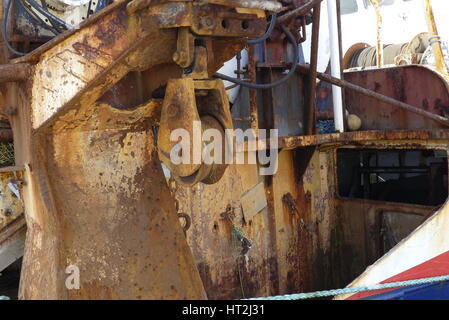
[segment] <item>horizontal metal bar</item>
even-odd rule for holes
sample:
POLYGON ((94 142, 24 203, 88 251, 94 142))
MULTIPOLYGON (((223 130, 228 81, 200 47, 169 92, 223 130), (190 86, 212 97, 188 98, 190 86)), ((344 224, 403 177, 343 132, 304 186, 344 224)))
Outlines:
POLYGON ((322 0, 314 0, 306 3, 301 6, 296 8, 281 16, 277 18, 277 25, 283 24, 287 22, 291 19, 299 16, 303 16, 306 14, 319 4, 320 4, 322 0))
POLYGON ((30 76, 30 68, 31 68, 30 64, 26 63, 19 63, 15 64, 6 64, 0 65, 0 83, 11 82, 23 81, 27 80, 30 76))
POLYGON ((258 0, 202 0, 202 2, 221 5, 230 7, 243 8, 256 9, 273 12, 280 12, 283 8, 282 4, 276 1, 258 0))
POLYGON ((8 167, 4 167, 0 168, 0 173, 14 172, 25 171, 25 166, 10 166, 8 167))
POLYGON ((358 170, 363 173, 426 173, 430 171, 430 167, 397 167, 399 168, 391 167, 370 167, 366 168, 359 168, 358 170))

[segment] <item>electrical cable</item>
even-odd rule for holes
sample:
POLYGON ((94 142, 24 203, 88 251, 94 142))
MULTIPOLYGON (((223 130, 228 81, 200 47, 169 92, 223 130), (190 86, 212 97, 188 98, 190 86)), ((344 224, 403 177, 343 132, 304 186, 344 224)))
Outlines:
POLYGON ((41 27, 45 27, 45 23, 44 25, 43 21, 33 14, 33 12, 29 12, 26 7, 21 0, 18 0, 17 2, 16 0, 17 8, 19 11, 19 13, 23 15, 27 20, 33 24, 36 24, 41 27))
POLYGON ((271 16, 271 20, 268 28, 265 34, 262 36, 258 38, 249 40, 248 41, 249 44, 257 44, 263 42, 269 38, 273 31, 276 25, 277 15, 278 14, 274 13, 271 16))
POLYGON ((214 73, 214 77, 227 81, 238 84, 242 86, 254 89, 270 89, 280 85, 284 83, 290 79, 294 74, 297 68, 298 63, 299 59, 299 49, 298 44, 294 36, 289 29, 285 26, 281 26, 282 30, 286 35, 289 41, 293 44, 294 50, 294 58, 292 62, 292 66, 289 72, 286 76, 279 80, 272 83, 266 84, 260 84, 250 83, 231 77, 225 75, 220 73, 214 73))
POLYGON ((22 0, 18 0, 18 3, 17 1, 19 11, 30 23, 35 24, 36 24, 41 27, 50 31, 56 35, 60 33, 54 28, 55 27, 50 26, 44 22, 41 18, 28 8, 26 6, 23 2, 22 0))
MULTIPOLYGON (((49 12, 45 11, 42 7, 33 0, 26 0, 30 5, 49 20, 51 20, 57 24, 61 27, 66 30, 69 29, 69 26, 62 20, 55 16, 49 12)), ((56 26, 53 22, 52 24, 56 27, 56 26)), ((61 32, 64 31, 63 29, 61 32)))
MULTIPOLYGON (((64 31, 64 30, 52 17, 45 15, 46 21, 45 21, 37 14, 37 10, 33 11, 34 6, 27 4, 25 0, 18 0, 17 4, 19 5, 18 7, 19 11, 30 23, 39 25, 41 27, 50 31, 56 35, 64 31), (52 25, 48 25, 47 23, 48 22, 52 25)), ((40 0, 44 4, 43 8, 46 12, 52 16, 48 11, 48 8, 46 7, 45 0, 40 0)), ((35 5, 39 6, 38 4, 35 5)))
MULTIPOLYGON (((50 29, 56 36, 58 33, 59 32, 55 29, 55 24, 51 19, 47 20, 49 21, 51 25, 51 29, 50 29)), ((46 0, 40 0, 42 6, 46 12, 50 13, 50 12, 46 3, 46 0)), ((44 23, 46 26, 48 25, 44 22, 44 23)), ((41 21, 43 20, 41 19, 40 19, 41 21)))
POLYGON ((8 50, 17 55, 23 56, 27 54, 27 53, 20 52, 13 48, 9 42, 7 35, 8 18, 10 9, 11 7, 12 0, 6 0, 8 1, 4 11, 3 18, 3 23, 2 34, 3 40, 8 49, 8 50))
MULTIPOLYGON (((41 4, 40 6, 35 0, 16 0, 17 8, 20 14, 33 25, 36 25, 49 31, 56 35, 61 33, 70 28, 70 26, 66 24, 67 23, 54 15, 49 11, 45 0, 40 0, 41 4)), ((13 48, 8 39, 7 34, 8 23, 12 2, 14 0, 6 0, 6 4, 3 16, 2 35, 3 40, 9 51, 17 55, 25 55, 28 53, 20 52, 13 48)), ((105 7, 105 3, 103 0, 99 0, 96 10, 92 10, 95 12, 105 7)), ((90 13, 90 7, 91 1, 89 1, 88 17, 90 13)))

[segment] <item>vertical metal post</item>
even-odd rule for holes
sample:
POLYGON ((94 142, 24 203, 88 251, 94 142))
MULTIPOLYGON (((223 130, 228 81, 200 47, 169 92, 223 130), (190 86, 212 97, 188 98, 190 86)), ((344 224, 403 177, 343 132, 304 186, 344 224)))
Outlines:
MULTIPOLYGON (((339 46, 338 21, 337 16, 337 9, 335 0, 327 0, 328 9, 329 29, 330 44, 331 58, 331 73, 333 77, 340 79, 341 77, 341 60, 339 46)), ((337 132, 344 132, 344 114, 342 96, 342 91, 340 87, 334 85, 332 88, 333 98, 334 112, 334 116, 335 128, 337 132)))
POLYGON ((317 82, 318 53, 319 41, 320 20, 321 10, 321 2, 313 9, 312 33, 311 48, 310 66, 309 81, 309 90, 308 88, 309 98, 307 112, 307 119, 306 134, 311 135, 315 134, 316 110, 316 105, 315 101, 317 82))
POLYGON ((426 19, 429 31, 434 37, 431 42, 432 48, 435 56, 435 60, 437 71, 438 71, 447 75, 448 73, 447 67, 445 63, 442 49, 435 20, 432 6, 430 0, 424 0, 426 12, 426 19))
MULTIPOLYGON (((256 89, 249 89, 250 109, 250 119, 251 129, 254 130, 254 134, 258 137, 259 124, 258 105, 258 93, 256 89)), ((255 48, 253 45, 249 46, 248 53, 248 69, 249 77, 252 82, 257 82, 256 58, 255 48)))
POLYGON ((377 67, 380 68, 384 66, 384 51, 382 37, 382 23, 383 23, 382 19, 381 8, 380 6, 383 1, 384 0, 370 0, 374 8, 376 13, 377 25, 377 50, 376 59, 377 67))

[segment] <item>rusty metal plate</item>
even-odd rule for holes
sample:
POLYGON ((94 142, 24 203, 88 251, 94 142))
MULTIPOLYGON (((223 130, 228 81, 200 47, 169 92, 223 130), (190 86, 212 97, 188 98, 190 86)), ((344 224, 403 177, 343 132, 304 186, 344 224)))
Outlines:
POLYGON ((242 196, 241 200, 241 204, 245 221, 253 220, 253 217, 267 207, 267 200, 265 192, 264 184, 262 181, 249 191, 242 196))
MULTIPOLYGON (((425 66, 406 66, 385 68, 350 72, 346 72, 344 76, 346 80, 352 83, 417 107, 432 113, 447 117, 449 113, 449 97, 448 84, 436 73, 425 66)), ((406 129, 410 130, 417 129, 439 128, 443 127, 434 121, 426 119, 421 116, 400 109, 354 92, 350 90, 345 90, 346 107, 350 113, 359 116, 362 120, 362 130, 383 130, 406 129)))

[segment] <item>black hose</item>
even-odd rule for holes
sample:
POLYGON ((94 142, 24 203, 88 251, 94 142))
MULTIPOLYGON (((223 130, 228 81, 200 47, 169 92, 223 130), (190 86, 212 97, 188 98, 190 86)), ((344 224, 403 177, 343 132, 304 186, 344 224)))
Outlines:
POLYGON ((258 38, 249 40, 248 41, 249 44, 255 44, 263 42, 269 38, 273 31, 276 25, 277 15, 278 14, 274 13, 271 15, 271 19, 270 24, 265 34, 262 36, 258 38))
MULTIPOLYGON (((26 0, 30 5, 40 13, 50 20, 52 20, 52 23, 56 29, 57 26, 53 23, 56 23, 61 27, 64 29, 68 29, 68 27, 66 23, 62 20, 58 18, 49 12, 44 10, 42 7, 33 0, 26 0)), ((62 31, 58 30, 59 31, 61 32, 65 30, 62 30, 62 31)))
MULTIPOLYGON (((56 35, 62 32, 59 32, 61 31, 54 29, 56 28, 56 24, 55 23, 52 19, 48 19, 48 20, 51 25, 50 29, 49 30, 53 32, 56 35)), ((46 0, 41 0, 41 5, 44 10, 49 13, 51 13, 50 12, 46 3, 46 0)), ((48 27, 44 20, 43 22, 45 26, 44 28, 48 27)))
POLYGON ((60 33, 59 32, 51 26, 47 25, 42 19, 33 12, 29 12, 29 10, 23 2, 24 1, 20 0, 16 2, 18 6, 19 11, 30 23, 35 24, 41 27, 50 31, 56 35, 60 33))
POLYGON ((27 54, 27 53, 20 52, 14 49, 9 42, 8 38, 7 37, 7 33, 8 19, 9 13, 11 6, 12 0, 6 0, 8 1, 4 11, 3 18, 3 23, 2 34, 3 40, 8 49, 13 53, 17 55, 23 56, 27 54))
POLYGON ((290 79, 294 74, 296 70, 298 64, 299 58, 299 49, 298 44, 294 36, 289 29, 285 26, 281 26, 282 30, 286 35, 289 40, 294 46, 294 57, 291 68, 288 74, 283 78, 275 82, 267 84, 258 84, 250 83, 231 77, 219 73, 215 73, 214 77, 227 81, 238 84, 242 86, 254 89, 270 89, 280 85, 284 83, 290 79))

